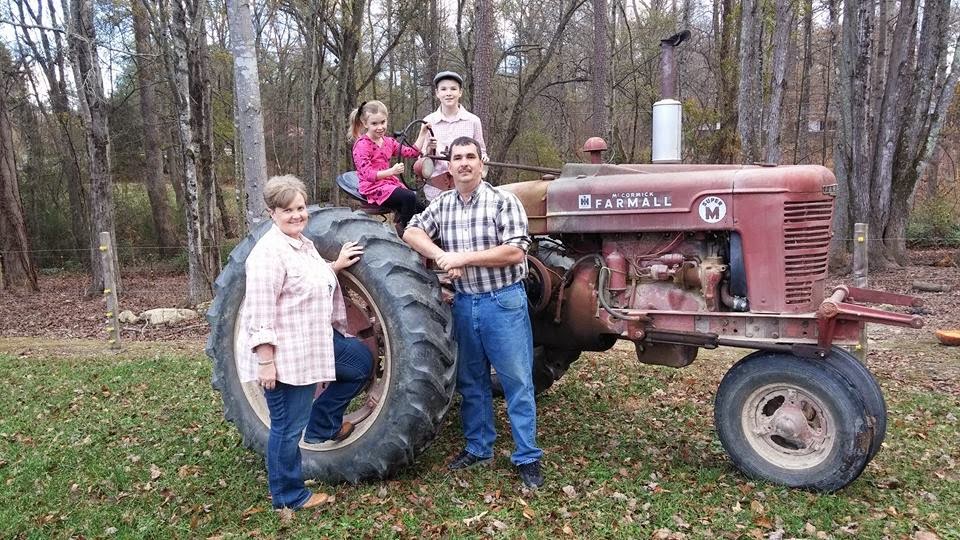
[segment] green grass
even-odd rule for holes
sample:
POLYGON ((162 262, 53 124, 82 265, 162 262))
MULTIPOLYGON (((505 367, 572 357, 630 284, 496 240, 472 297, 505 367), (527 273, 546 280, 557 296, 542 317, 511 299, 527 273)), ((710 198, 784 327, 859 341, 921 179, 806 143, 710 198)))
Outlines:
POLYGON ((501 403, 498 412, 502 433, 494 466, 451 476, 443 465, 461 446, 455 407, 435 444, 411 467, 392 480, 356 486, 322 486, 337 499, 317 512, 298 513, 291 521, 269 510, 263 460, 242 446, 236 429, 222 420, 220 397, 210 386, 210 362, 198 353, 140 350, 119 355, 0 356, 0 537, 49 538, 290 537, 377 538, 492 537, 513 538, 672 538, 762 538, 780 528, 784 537, 906 538, 918 530, 935 531, 940 538, 960 538, 959 396, 927 388, 922 379, 882 380, 890 410, 890 424, 883 449, 858 480, 837 494, 814 494, 749 480, 732 467, 712 431, 712 400, 719 378, 739 352, 710 352, 689 368, 678 370, 638 365, 628 349, 584 355, 555 387, 540 398, 539 442, 545 450, 546 487, 535 493, 521 491, 509 461, 510 444, 501 403))

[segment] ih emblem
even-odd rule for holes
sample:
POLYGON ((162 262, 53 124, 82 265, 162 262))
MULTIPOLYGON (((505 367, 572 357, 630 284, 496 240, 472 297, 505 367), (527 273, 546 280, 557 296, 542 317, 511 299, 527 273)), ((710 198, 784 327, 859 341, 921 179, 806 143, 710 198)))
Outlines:
POLYGON ((580 194, 579 196, 578 205, 579 209, 591 209, 592 203, 592 198, 590 194, 580 194))
POLYGON ((705 198, 699 205, 699 214, 702 220, 708 223, 716 223, 724 219, 727 210, 725 202, 719 197, 710 196, 705 198))

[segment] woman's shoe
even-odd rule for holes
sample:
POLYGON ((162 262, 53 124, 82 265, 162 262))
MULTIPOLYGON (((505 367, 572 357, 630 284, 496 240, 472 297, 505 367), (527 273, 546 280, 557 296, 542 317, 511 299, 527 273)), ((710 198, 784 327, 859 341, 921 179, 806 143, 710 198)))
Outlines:
POLYGON ((354 424, 348 421, 344 421, 341 426, 337 433, 334 435, 333 440, 337 442, 341 442, 350 436, 353 432, 355 428, 354 424))
POLYGON ((321 440, 307 439, 305 433, 300 444, 302 448, 306 448, 312 450, 323 449, 340 442, 349 437, 353 432, 355 428, 354 424, 348 421, 344 421, 339 429, 331 439, 321 440))
POLYGON ((313 493, 309 499, 299 508, 300 510, 313 508, 321 505, 327 503, 331 498, 330 494, 322 493, 313 493))

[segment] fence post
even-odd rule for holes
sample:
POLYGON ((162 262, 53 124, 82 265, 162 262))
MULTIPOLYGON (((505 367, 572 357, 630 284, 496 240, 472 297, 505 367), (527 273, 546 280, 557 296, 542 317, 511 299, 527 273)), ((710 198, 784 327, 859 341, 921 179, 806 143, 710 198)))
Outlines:
MULTIPOLYGON (((864 223, 854 223, 854 232, 853 267, 854 286, 860 288, 866 288, 868 284, 868 224, 864 223)), ((867 346, 866 323, 860 333, 860 342, 855 351, 855 355, 862 361, 865 361, 867 354, 867 346)))
POLYGON ((113 349, 121 349, 120 330, 118 315, 119 307, 116 286, 116 269, 113 264, 114 259, 111 249, 112 244, 109 232, 104 231, 99 234, 99 246, 104 274, 104 294, 106 301, 107 330, 110 337, 108 341, 113 349))

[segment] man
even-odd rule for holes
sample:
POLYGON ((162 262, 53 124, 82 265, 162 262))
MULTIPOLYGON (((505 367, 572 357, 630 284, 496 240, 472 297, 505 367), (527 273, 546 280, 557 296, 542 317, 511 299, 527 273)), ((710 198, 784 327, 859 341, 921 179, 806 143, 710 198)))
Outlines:
POLYGON ((457 388, 462 397, 461 416, 467 447, 448 465, 452 471, 490 463, 493 458, 493 445, 496 438, 489 367, 494 367, 503 386, 515 448, 511 458, 525 486, 534 490, 544 484, 539 462, 543 453, 536 445, 536 409, 532 376, 532 335, 523 280, 526 274, 525 257, 530 241, 527 231, 527 218, 519 199, 513 194, 493 187, 481 179, 482 162, 480 144, 470 137, 460 137, 450 143, 450 168, 455 188, 441 194, 421 213, 413 217, 402 238, 422 255, 435 261, 452 279, 456 292, 453 307, 455 337, 458 344, 457 388))
MULTIPOLYGON (((440 152, 447 150, 451 142, 458 137, 471 137, 478 142, 481 158, 485 163, 488 159, 480 119, 460 104, 463 93, 463 78, 455 71, 440 71, 433 79, 435 96, 439 103, 438 109, 425 117, 424 121, 430 124, 436 141, 436 150, 440 152)), ((447 162, 437 160, 432 176, 424 187, 424 194, 428 200, 432 200, 443 191, 451 188, 452 179, 448 173, 447 162)))

